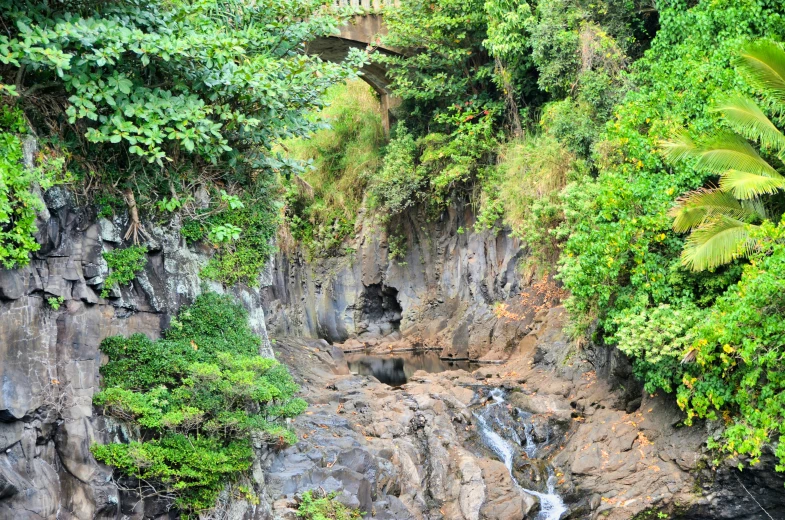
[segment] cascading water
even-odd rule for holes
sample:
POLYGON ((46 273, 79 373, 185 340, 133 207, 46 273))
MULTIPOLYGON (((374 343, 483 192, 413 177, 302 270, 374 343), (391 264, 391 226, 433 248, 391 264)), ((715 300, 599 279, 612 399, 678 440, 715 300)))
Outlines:
MULTIPOLYGON (((538 448, 537 444, 534 440, 532 431, 534 427, 531 422, 524 422, 524 439, 525 443, 520 441, 520 436, 518 442, 523 448, 523 450, 529 458, 533 458, 538 448)), ((519 420, 527 421, 531 418, 532 414, 516 408, 519 420)))
MULTIPOLYGON (((494 399, 494 403, 488 406, 480 413, 474 412, 481 436, 484 442, 492 451, 498 455, 507 468, 514 483, 523 491, 538 498, 540 502, 540 511, 534 520, 558 520, 567 510, 561 498, 556 492, 555 486, 556 478, 551 469, 547 469, 549 474, 546 483, 546 493, 528 489, 521 487, 513 473, 513 461, 516 451, 512 443, 507 440, 498 433, 489 425, 488 417, 492 415, 495 407, 503 407, 505 402, 502 390, 497 388, 492 390, 490 395, 494 399)), ((527 425, 525 432, 526 442, 525 446, 517 434, 495 416, 493 421, 504 433, 513 432, 511 436, 517 445, 522 447, 527 455, 532 456, 537 448, 531 436, 531 426, 527 425)))

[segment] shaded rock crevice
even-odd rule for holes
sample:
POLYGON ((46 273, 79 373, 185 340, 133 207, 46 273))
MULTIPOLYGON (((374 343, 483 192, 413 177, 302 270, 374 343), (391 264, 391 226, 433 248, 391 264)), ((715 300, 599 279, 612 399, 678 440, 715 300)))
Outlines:
POLYGON ((469 203, 459 202, 435 217, 425 208, 416 208, 395 217, 386 226, 365 215, 359 216, 350 255, 306 261, 298 250, 277 254, 271 268, 272 284, 263 291, 268 326, 272 334, 318 338, 345 345, 347 349, 370 348, 381 351, 425 348, 440 349, 442 357, 498 363, 510 357, 517 342, 529 332, 533 321, 535 305, 554 300, 551 296, 537 290, 531 280, 518 273, 517 266, 526 254, 521 242, 506 231, 472 231, 475 218, 469 203), (497 310, 504 301, 516 308, 515 320, 497 310), (391 239, 396 245, 395 259, 389 253, 391 239))
MULTIPOLYGON (((89 451, 91 444, 112 442, 117 436, 92 406, 92 397, 99 389, 99 369, 104 359, 98 347, 106 336, 142 333, 154 340, 159 337, 181 305, 192 302, 202 290, 198 272, 208 258, 199 251, 189 250, 180 236, 178 222, 164 228, 148 223, 150 239, 144 243, 149 252, 146 267, 129 286, 113 288, 107 298, 100 297, 108 269, 101 253, 119 247, 127 218, 121 215, 112 219, 98 218, 89 207, 78 207, 67 190, 57 187, 42 195, 48 207, 39 214, 37 224, 41 249, 34 254, 29 265, 15 270, 0 269, 0 518, 83 520, 98 518, 115 519, 125 509, 136 511, 129 518, 152 518, 169 505, 140 503, 134 510, 128 496, 119 493, 110 468, 97 463, 89 451), (47 299, 60 298, 53 306, 47 299)), ((252 328, 266 340, 265 354, 271 356, 259 291, 237 286, 231 290, 250 312, 252 328)), ((214 284, 210 287, 222 293, 225 289, 214 284)))

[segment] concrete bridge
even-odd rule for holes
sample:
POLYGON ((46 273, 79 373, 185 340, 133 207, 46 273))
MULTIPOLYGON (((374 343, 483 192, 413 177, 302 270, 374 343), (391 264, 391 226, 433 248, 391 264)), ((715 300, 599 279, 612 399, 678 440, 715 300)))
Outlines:
MULTIPOLYGON (((340 28, 340 33, 332 37, 316 39, 308 45, 308 53, 320 56, 323 60, 338 62, 344 59, 351 48, 366 49, 370 46, 380 53, 393 55, 400 54, 396 50, 384 47, 380 41, 380 37, 386 34, 386 28, 383 21, 383 11, 392 8, 398 4, 398 0, 335 0, 333 5, 337 8, 349 7, 357 9, 361 14, 353 15, 348 24, 340 28)), ((362 68, 362 78, 379 94, 381 103, 382 121, 385 132, 389 134, 391 122, 390 109, 397 105, 397 101, 391 94, 385 68, 380 64, 372 62, 362 68)))

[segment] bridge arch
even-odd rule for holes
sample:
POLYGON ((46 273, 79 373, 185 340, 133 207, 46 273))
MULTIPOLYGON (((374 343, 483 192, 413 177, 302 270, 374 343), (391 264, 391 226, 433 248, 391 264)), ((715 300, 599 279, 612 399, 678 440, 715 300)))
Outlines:
MULTIPOLYGON (((352 16, 349 22, 341 28, 338 35, 313 40, 308 46, 307 53, 319 56, 326 61, 340 62, 345 59, 350 49, 355 48, 363 50, 372 45, 381 54, 398 55, 398 51, 380 45, 379 38, 387 33, 382 14, 384 8, 393 8, 398 2, 394 0, 335 0, 334 5, 338 7, 352 7, 363 9, 366 13, 352 16)), ((392 94, 389 88, 390 81, 387 76, 387 72, 384 66, 378 63, 370 62, 361 69, 361 78, 377 92, 380 98, 382 121, 385 132, 389 134, 392 118, 389 110, 397 105, 398 101, 392 94)))

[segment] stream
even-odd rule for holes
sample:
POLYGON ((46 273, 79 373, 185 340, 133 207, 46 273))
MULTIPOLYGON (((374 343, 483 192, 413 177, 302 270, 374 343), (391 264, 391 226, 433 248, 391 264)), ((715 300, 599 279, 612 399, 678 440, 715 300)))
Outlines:
POLYGON ((370 355, 363 351, 359 352, 348 353, 344 354, 350 370, 361 375, 372 375, 381 382, 394 387, 398 387, 407 383, 409 378, 418 370, 423 370, 429 373, 436 373, 445 371, 462 369, 470 371, 478 366, 468 361, 458 361, 441 359, 437 351, 419 351, 399 352, 388 355, 370 355))
MULTIPOLYGON (((524 424, 524 439, 509 425, 510 421, 516 421, 509 414, 505 405, 504 393, 501 389, 495 388, 489 393, 495 402, 474 413, 483 443, 496 454, 506 466, 513 481, 520 490, 538 498, 540 503, 540 510, 534 520, 559 520, 567 509, 555 488, 556 478, 552 469, 548 466, 545 492, 525 488, 520 485, 513 472, 513 462, 517 453, 521 451, 529 458, 533 459, 538 447, 531 434, 532 424, 524 424), (507 417, 509 421, 503 421, 498 418, 500 414, 507 417)), ((524 418, 530 415, 525 412, 519 411, 518 418, 524 418)))

